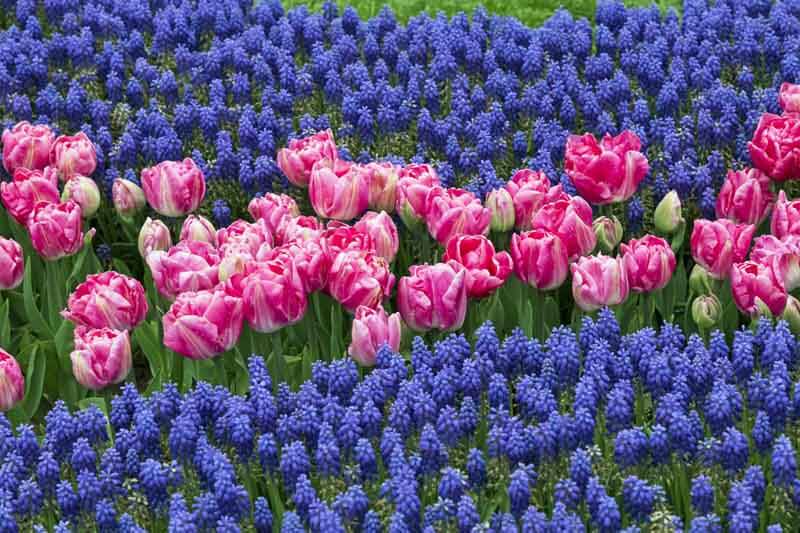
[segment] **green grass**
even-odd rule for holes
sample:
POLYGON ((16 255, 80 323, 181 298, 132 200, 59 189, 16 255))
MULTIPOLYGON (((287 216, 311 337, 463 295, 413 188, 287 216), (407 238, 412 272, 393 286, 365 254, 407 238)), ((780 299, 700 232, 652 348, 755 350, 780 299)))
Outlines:
MULTIPOLYGON (((516 17, 526 24, 533 27, 541 25, 554 11, 563 6, 571 11, 574 16, 592 19, 596 8, 597 0, 439 0, 354 0, 348 1, 336 0, 340 6, 351 5, 355 7, 362 18, 368 18, 377 14, 384 5, 390 5, 400 20, 404 21, 411 17, 424 11, 434 15, 440 11, 450 16, 461 11, 468 13, 482 3, 490 13, 516 17)), ((628 6, 645 6, 656 4, 663 10, 672 7, 680 9, 681 0, 624 0, 628 6)), ((290 8, 304 4, 313 10, 320 10, 325 0, 283 0, 284 7, 290 8)))

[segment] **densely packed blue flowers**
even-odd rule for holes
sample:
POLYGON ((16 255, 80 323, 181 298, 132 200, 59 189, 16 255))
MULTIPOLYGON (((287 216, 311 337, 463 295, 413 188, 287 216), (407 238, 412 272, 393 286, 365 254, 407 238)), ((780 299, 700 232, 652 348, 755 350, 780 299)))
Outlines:
POLYGON ((14 428, 0 418, 0 530, 5 531, 274 531, 520 531, 542 532, 684 530, 694 532, 792 530, 800 512, 800 481, 796 456, 800 387, 791 380, 800 359, 800 345, 783 323, 760 322, 755 331, 741 330, 730 343, 717 331, 707 342, 672 325, 621 336, 612 312, 603 309, 597 321, 586 318, 579 336, 561 326, 543 344, 517 331, 501 341, 489 321, 478 330, 474 345, 456 333, 430 346, 417 337, 409 361, 384 347, 375 368, 359 377, 354 361, 315 362, 311 378, 295 390, 272 381, 262 356, 251 356, 249 390, 244 397, 202 382, 184 395, 171 384, 145 398, 129 384, 111 402, 107 417, 95 404, 73 413, 58 401, 46 416, 41 439, 28 424, 14 428))

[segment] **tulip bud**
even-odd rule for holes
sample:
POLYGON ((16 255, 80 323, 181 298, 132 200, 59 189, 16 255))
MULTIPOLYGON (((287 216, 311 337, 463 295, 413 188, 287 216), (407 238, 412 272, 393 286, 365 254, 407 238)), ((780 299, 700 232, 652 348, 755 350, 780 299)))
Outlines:
POLYGON ((127 217, 131 217, 143 209, 146 201, 143 190, 136 184, 129 180, 119 178, 114 181, 112 188, 112 196, 115 209, 120 216, 127 217))
POLYGON ((693 319, 700 329, 707 330, 713 327, 720 320, 722 312, 722 307, 718 298, 713 294, 708 294, 697 297, 692 303, 691 310, 693 319))
POLYGON ((25 383, 24 378, 19 365, 15 358, 0 347, 0 411, 7 411, 22 400, 24 396, 25 383))
POLYGON ((16 288, 22 283, 24 275, 24 261, 23 250, 20 244, 12 239, 7 239, 0 237, 0 290, 10 290, 16 288))
POLYGON ((189 240, 207 242, 213 246, 217 246, 217 233, 213 225, 209 220, 202 216, 196 215, 189 215, 185 220, 183 224, 180 236, 180 240, 189 240))
POLYGON ((504 188, 492 190, 487 197, 486 202, 486 207, 490 210, 491 218, 490 229, 493 231, 502 232, 509 231, 515 225, 515 213, 513 200, 509 192, 504 188))
POLYGON ((99 188, 93 179, 82 176, 75 176, 66 182, 62 196, 62 202, 72 200, 80 206, 83 218, 88 218, 94 215, 100 207, 101 198, 99 188))
POLYGON ((786 306, 780 318, 787 322, 792 332, 796 335, 800 334, 800 302, 796 297, 789 295, 786 306))
POLYGON ((142 257, 146 259, 150 252, 158 250, 168 250, 172 244, 171 236, 168 228, 163 222, 157 219, 154 220, 148 217, 142 227, 139 234, 138 241, 138 248, 142 257))
POLYGON ((672 190, 666 195, 662 199, 656 207, 654 213, 654 223, 656 228, 660 233, 670 235, 676 232, 684 220, 682 216, 681 205, 680 199, 676 191, 672 190))
POLYGON ((689 281, 690 289, 696 294, 702 295, 705 294, 711 294, 715 291, 713 286, 714 282, 706 269, 699 265, 695 264, 690 274, 689 281))
POLYGON ((619 220, 615 216, 609 217, 602 216, 594 220, 593 225, 593 229, 597 238, 597 243, 601 251, 611 253, 621 241, 623 234, 623 228, 619 220))
POLYGON ((132 364, 132 355, 129 334, 127 330, 120 331, 109 328, 93 329, 79 327, 75 332, 74 344, 75 348, 71 355, 73 373, 77 381, 83 386, 92 390, 99 390, 116 383, 123 381, 130 371, 132 364))

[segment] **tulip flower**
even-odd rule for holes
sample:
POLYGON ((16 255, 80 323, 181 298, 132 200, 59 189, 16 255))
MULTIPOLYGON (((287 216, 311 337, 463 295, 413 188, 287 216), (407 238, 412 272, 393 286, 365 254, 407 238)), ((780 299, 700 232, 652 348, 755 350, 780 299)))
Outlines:
POLYGON ((552 186, 549 178, 541 171, 536 171, 529 169, 523 169, 516 172, 505 186, 505 190, 511 195, 515 213, 514 217, 516 230, 525 231, 532 229, 533 217, 543 205, 559 199, 569 199, 568 195, 564 193, 560 185, 552 186))
POLYGON ((264 220, 260 219, 252 223, 240 219, 235 221, 226 228, 222 228, 217 231, 216 237, 220 250, 224 253, 226 247, 234 245, 241 245, 248 249, 253 258, 260 260, 264 258, 267 252, 272 249, 273 242, 273 238, 264 220))
POLYGON ((284 194, 267 193, 262 196, 253 198, 248 205, 248 211, 254 220, 264 220, 267 227, 272 235, 278 236, 281 228, 288 220, 300 216, 300 211, 294 199, 284 194))
POLYGON ((340 160, 334 161, 324 160, 316 164, 312 170, 309 185, 309 197, 311 204, 315 211, 320 217, 344 221, 353 219, 361 215, 368 208, 369 187, 364 174, 358 170, 356 165, 340 160))
POLYGON ((545 230, 539 229, 513 235, 511 241, 511 254, 516 275, 523 282, 533 287, 543 291, 555 289, 563 284, 569 271, 569 264, 566 247, 558 236, 545 230))
POLYGON ((161 220, 155 219, 155 220, 148 217, 142 226, 138 238, 138 249, 142 258, 146 259, 150 252, 168 250, 172 245, 172 240, 169 230, 161 220))
POLYGON ((69 297, 67 308, 61 313, 64 318, 71 321, 77 326, 100 329, 127 330, 133 329, 145 319, 148 309, 144 288, 138 280, 113 271, 108 271, 90 275, 75 290, 69 297))
POLYGON ((305 291, 308 294, 324 289, 327 285, 328 276, 332 260, 322 240, 318 238, 286 244, 280 249, 274 251, 275 254, 287 253, 296 266, 305 291))
POLYGON ((731 285, 734 302, 741 311, 752 316, 759 316, 765 314, 778 317, 784 310, 788 297, 787 292, 782 282, 770 266, 766 266, 750 261, 734 264, 731 270, 731 285))
POLYGON ((205 217, 198 215, 190 215, 184 220, 180 235, 180 240, 184 241, 188 240, 205 242, 216 247, 218 243, 217 236, 217 232, 212 223, 205 217))
POLYGON ((204 198, 206 190, 205 178, 201 170, 192 159, 187 158, 182 161, 164 161, 152 167, 145 168, 141 172, 141 182, 146 199, 155 211, 164 216, 171 217, 179 217, 192 212, 198 208, 204 198))
POLYGON ((751 140, 748 144, 750 156, 754 166, 776 181, 782 181, 800 178, 800 116, 793 114, 788 114, 780 116, 769 113, 763 113, 751 140))
POLYGON ((47 166, 50 160, 50 149, 56 137, 47 125, 33 125, 26 121, 21 121, 9 129, 5 129, 2 134, 2 143, 3 149, 2 154, 3 166, 12 177, 17 169, 42 170, 47 166))
POLYGON ((408 228, 413 229, 420 225, 425 220, 427 212, 427 197, 431 189, 440 185, 440 181, 437 172, 428 164, 409 164, 399 170, 396 200, 396 210, 403 222, 408 228))
POLYGON ((726 219, 717 221, 726 227, 733 242, 733 262, 739 262, 744 261, 748 254, 756 228, 754 225, 744 224, 738 224, 726 219))
POLYGON ((80 206, 83 218, 89 218, 95 214, 99 208, 101 201, 101 197, 99 189, 94 180, 80 175, 76 175, 66 182, 61 198, 62 201, 72 200, 80 206))
POLYGON ((110 385, 122 382, 126 378, 132 367, 132 355, 129 334, 127 330, 118 331, 110 328, 94 329, 79 327, 75 330, 74 339, 74 349, 70 355, 74 378, 83 386, 91 390, 100 390, 110 385))
POLYGON ((610 217, 603 216, 593 220, 593 227, 600 250, 607 253, 611 253, 620 242, 623 236, 623 230, 622 225, 618 219, 614 216, 610 217))
POLYGON ((143 190, 135 183, 129 180, 118 178, 114 181, 112 188, 112 197, 115 209, 120 216, 127 217, 132 217, 144 208, 146 201, 143 190))
POLYGON ((570 197, 545 204, 535 215, 533 221, 533 229, 543 229, 558 236, 566 248, 569 260, 574 261, 579 257, 589 253, 596 247, 596 236, 592 226, 592 210, 586 201, 579 197, 570 197))
POLYGON ((60 198, 58 187, 58 178, 54 169, 48 167, 43 171, 37 170, 33 171, 18 167, 14 173, 12 181, 0 183, 0 197, 10 216, 21 225, 26 225, 29 217, 35 206, 40 203, 60 203, 60 198))
POLYGON ((787 113, 800 113, 800 85, 785 82, 781 84, 779 91, 779 103, 783 111, 787 113))
POLYGON ((298 322, 303 318, 307 307, 307 297, 301 279, 294 262, 290 260, 274 259, 257 263, 246 269, 247 273, 242 281, 245 318, 252 329, 259 332, 270 333, 298 322))
POLYGON ((362 230, 366 228, 362 224, 361 229, 338 223, 333 225, 329 224, 328 228, 323 234, 323 244, 332 262, 340 252, 351 250, 366 251, 376 251, 376 247, 371 234, 362 230))
POLYGON ((622 258, 607 257, 601 254, 596 256, 582 257, 575 263, 571 264, 572 279, 572 291, 575 302, 582 310, 589 312, 605 307, 619 304, 626 300, 629 292, 629 284, 624 264, 622 258))
POLYGON ((0 411, 8 411, 24 399, 25 388, 25 380, 19 365, 16 359, 0 347, 0 411))
POLYGON ((97 158, 94 144, 84 132, 80 132, 73 136, 60 136, 51 144, 49 158, 50 165, 57 169, 62 180, 66 182, 77 175, 89 177, 93 174, 97 166, 97 158))
POLYGON ((399 313, 388 315, 381 305, 375 309, 365 306, 361 306, 357 308, 352 326, 352 339, 348 351, 349 355, 362 366, 371 366, 375 364, 377 351, 385 345, 395 352, 399 352, 402 330, 402 322, 399 313))
POLYGON ((503 232, 508 231, 514 227, 515 219, 515 209, 512 197, 509 192, 504 188, 492 190, 487 196, 486 201, 486 206, 489 210, 491 215, 490 230, 498 232, 503 232))
POLYGON ((34 248, 45 260, 52 261, 77 253, 84 245, 84 236, 82 229, 81 207, 76 203, 69 201, 61 204, 39 202, 28 218, 27 228, 34 248))
POLYGON ((718 298, 713 294, 703 294, 693 300, 691 307, 692 318, 699 328, 703 330, 708 330, 715 326, 719 321, 722 315, 722 306, 718 298))
POLYGON ((389 162, 370 162, 360 167, 360 171, 363 172, 367 181, 369 190, 369 199, 368 204, 370 209, 378 212, 383 211, 390 213, 394 212, 397 196, 397 185, 399 178, 399 168, 395 165, 389 162))
POLYGON ((641 152, 641 141, 635 133, 627 130, 614 137, 607 133, 600 142, 590 133, 580 136, 572 135, 567 140, 564 160, 565 171, 572 181, 581 196, 592 204, 601 205, 625 201, 635 193, 639 184, 649 172, 648 160, 641 152))
POLYGON ((703 219, 699 219, 694 222, 693 232, 690 239, 692 255, 696 263, 704 267, 708 272, 710 276, 716 279, 727 279, 733 261, 740 261, 746 257, 755 228, 751 225, 737 225, 730 221, 724 220, 711 221, 703 219))
POLYGON ((773 269, 788 291, 800 287, 800 236, 790 235, 781 240, 771 235, 762 235, 755 239, 755 243, 750 254, 750 260, 773 269))
POLYGON ((317 162, 326 159, 333 161, 338 160, 338 153, 331 130, 326 130, 305 138, 290 140, 288 146, 278 151, 276 161, 278 166, 292 184, 298 187, 309 187, 312 169, 317 162))
POLYGON ((630 288, 637 292, 650 292, 658 290, 666 286, 671 278, 676 266, 676 258, 670 246, 664 239, 651 235, 646 235, 639 239, 632 239, 626 244, 620 245, 622 257, 630 288))
POLYGON ((770 178, 758 169, 745 169, 740 171, 729 171, 726 179, 717 198, 716 207, 716 214, 718 218, 726 218, 735 222, 758 225, 767 217, 774 201, 774 196, 770 190, 770 178))
POLYGON ((181 293, 198 291, 210 289, 218 284, 218 267, 221 258, 217 250, 208 243, 197 241, 181 241, 167 251, 156 250, 149 253, 145 259, 151 271, 155 285, 161 294, 166 298, 173 300, 181 293))
POLYGON ((377 307, 383 299, 391 294, 395 279, 384 259, 370 251, 356 250, 350 250, 339 253, 333 261, 329 273, 327 290, 346 310, 352 313, 360 306, 377 307))
POLYGON ((177 297, 167 313, 163 316, 164 346, 191 359, 208 359, 229 350, 235 346, 241 333, 244 316, 242 299, 228 294, 221 289, 182 293, 177 297))
POLYGON ((657 231, 666 235, 673 235, 681 226, 685 222, 682 216, 682 208, 680 198, 677 192, 672 190, 663 197, 656 207, 654 213, 654 224, 657 231))
POLYGON ((14 240, 0 237, 0 290, 10 290, 16 288, 21 284, 24 276, 24 260, 23 251, 21 245, 14 240))
POLYGON ((392 219, 384 210, 379 213, 373 212, 368 212, 354 225, 354 229, 360 232, 370 235, 372 244, 377 254, 385 259, 388 263, 392 263, 394 260, 399 248, 399 239, 397 227, 392 219))
POLYGON ((450 263, 440 263, 433 265, 414 265, 409 268, 409 276, 401 278, 398 287, 397 305, 405 323, 413 330, 421 332, 436 328, 443 331, 453 331, 462 327, 466 316, 467 302, 466 270, 450 263))
POLYGON ((446 245, 452 237, 464 234, 469 235, 484 235, 488 233, 491 220, 491 214, 472 193, 462 189, 434 187, 428 194, 426 220, 429 232, 440 244, 446 245))
POLYGON ((506 281, 511 274, 513 266, 512 257, 505 251, 497 253, 491 241, 482 235, 463 235, 452 237, 448 244, 442 261, 452 264, 451 261, 457 263, 466 269, 466 280, 468 296, 478 298, 486 297, 491 294, 506 281))
POLYGON ((292 218, 287 218, 280 227, 276 239, 279 243, 286 244, 297 242, 301 242, 318 238, 323 234, 324 228, 323 224, 315 216, 299 216, 292 218))
POLYGON ((796 235, 800 236, 800 200, 788 201, 784 191, 780 191, 772 214, 771 225, 771 234, 780 239, 790 235, 796 235))

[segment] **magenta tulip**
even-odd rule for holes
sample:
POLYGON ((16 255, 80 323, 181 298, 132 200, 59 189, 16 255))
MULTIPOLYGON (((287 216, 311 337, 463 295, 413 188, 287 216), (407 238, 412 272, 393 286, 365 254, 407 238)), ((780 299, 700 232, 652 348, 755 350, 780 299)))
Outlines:
POLYGON ((128 330, 117 330, 109 328, 94 329, 79 327, 75 330, 74 339, 74 349, 70 354, 74 378, 83 386, 91 390, 100 390, 110 385, 123 381, 130 372, 132 365, 132 353, 128 330))
POLYGON ((783 111, 787 113, 800 113, 800 85, 785 82, 781 84, 779 91, 779 103, 783 111))
POLYGON ((590 312, 608 306, 618 305, 627 299, 629 291, 629 284, 622 258, 605 256, 601 254, 596 256, 582 257, 575 263, 571 264, 572 280, 572 291, 575 302, 583 311, 590 312))
POLYGON ((428 194, 432 188, 439 186, 440 180, 434 168, 426 164, 410 164, 399 169, 396 200, 396 211, 406 226, 413 229, 426 219, 428 194))
POLYGON ((16 359, 0 347, 0 411, 8 411, 24 399, 25 388, 25 380, 20 367, 16 359))
POLYGON ((800 237, 792 235, 787 236, 781 240, 772 235, 762 235, 755 239, 753 248, 750 254, 750 260, 759 264, 771 267, 789 292, 800 287, 800 237))
POLYGON ((50 147, 49 163, 58 170, 60 176, 63 181, 68 181, 77 175, 89 177, 93 174, 97 166, 97 158, 94 144, 84 132, 80 132, 73 136, 59 136, 50 147))
POLYGON ((286 148, 279 150, 276 158, 278 166, 293 185, 300 187, 308 187, 313 166, 319 161, 326 159, 333 161, 338 160, 338 154, 331 130, 326 130, 305 138, 291 140, 286 148))
POLYGON ((795 180, 800 178, 800 115, 790 114, 780 116, 769 113, 763 113, 751 140, 748 145, 750 155, 753 165, 776 181, 795 180))
POLYGON ((624 265, 631 290, 638 292, 650 292, 658 290, 664 287, 669 283, 676 266, 676 258, 669 244, 663 239, 650 234, 638 239, 632 239, 627 243, 621 244, 620 248, 624 265))
POLYGON ((534 217, 533 222, 534 229, 543 229, 558 236, 566 248, 569 261, 574 261, 579 257, 589 253, 596 247, 596 235, 593 228, 592 215, 592 210, 588 203, 580 197, 575 196, 550 202, 541 207, 534 217))
POLYGON ((399 239, 397 227, 392 219, 384 210, 379 213, 373 212, 368 212, 354 225, 354 229, 370 236, 375 251, 389 263, 393 262, 398 251, 399 247, 399 239))
POLYGON ((353 219, 361 215, 368 208, 369 187, 365 176, 356 165, 340 160, 335 161, 323 160, 316 164, 312 170, 309 185, 309 199, 317 215, 324 218, 345 221, 353 219))
POLYGON ((409 268, 409 276, 401 278, 398 287, 397 305, 405 323, 413 330, 421 332, 436 328, 445 331, 453 331, 459 329, 464 322, 467 306, 466 270, 458 264, 440 263, 433 265, 414 265, 409 268))
POLYGON ((5 129, 2 134, 3 158, 3 166, 10 175, 14 175, 16 169, 43 170, 50 162, 50 149, 56 137, 47 125, 33 125, 26 121, 15 124, 11 129, 5 129))
POLYGON ((24 259, 22 247, 19 243, 12 239, 8 239, 0 237, 0 290, 10 290, 19 286, 22 282, 24 275, 24 259))
POLYGON ((26 225, 29 217, 35 206, 41 202, 50 203, 60 203, 60 197, 58 189, 58 178, 55 170, 48 166, 44 171, 36 170, 32 171, 24 168, 18 168, 14 173, 12 181, 0 183, 0 197, 10 216, 21 225, 26 225))
POLYGON ((569 271, 569 264, 567 250, 560 238, 553 233, 541 229, 537 229, 524 233, 512 235, 511 244, 511 254, 516 275, 520 280, 529 285, 540 290, 551 290, 561 286, 566 279, 569 271))
POLYGON ((491 294, 505 282, 511 274, 513 265, 511 256, 506 251, 496 252, 493 243, 483 235, 463 235, 453 237, 449 242, 442 260, 452 265, 451 260, 466 268, 466 280, 468 296, 478 298, 482 298, 491 294))
POLYGON ((774 208, 771 221, 771 233, 776 237, 781 239, 789 235, 796 235, 800 236, 800 200, 796 200, 788 201, 785 192, 781 190, 774 208))
POLYGON ((100 329, 109 328, 116 330, 129 330, 134 328, 144 320, 148 310, 148 306, 143 286, 138 280, 113 271, 108 271, 90 275, 75 290, 69 297, 67 309, 61 312, 63 317, 71 321, 77 326, 100 329))
POLYGON ((77 253, 84 246, 84 235, 82 231, 82 218, 80 206, 76 202, 69 201, 61 204, 41 202, 35 206, 28 220, 27 227, 34 248, 45 260, 52 261, 77 253))
POLYGON ((272 234, 277 237, 280 233, 280 229, 288 220, 300 216, 300 211, 294 199, 284 194, 266 193, 265 195, 253 199, 249 204, 248 211, 254 220, 264 220, 267 227, 272 234))
POLYGON ((398 352, 400 345, 402 330, 402 322, 399 313, 388 315, 381 305, 375 309, 361 305, 356 311, 352 326, 351 343, 348 349, 349 355, 362 366, 373 366, 376 361, 377 351, 384 345, 394 352, 398 352))
POLYGON ((773 316, 779 316, 785 308, 788 296, 786 289, 771 266, 767 266, 750 261, 733 264, 730 274, 730 278, 734 302, 741 311, 752 316, 756 316, 767 313, 773 316))
POLYGON ((716 207, 716 214, 718 218, 726 218, 738 223, 753 224, 758 225, 768 216, 774 201, 774 196, 770 190, 770 178, 758 169, 745 169, 740 171, 730 170, 717 198, 716 207))
POLYGON ((532 229, 533 217, 544 204, 560 199, 569 199, 569 196, 564 193, 560 185, 553 186, 544 172, 527 169, 523 169, 516 172, 506 184, 505 189, 511 196, 514 209, 515 226, 517 230, 524 231, 532 229))
POLYGON ((384 259, 370 251, 356 250, 350 250, 339 253, 333 261, 329 272, 327 289, 331 296, 335 299, 348 311, 352 313, 360 306, 375 308, 381 303, 384 298, 389 296, 394 285, 395 279, 384 259))
POLYGON ((324 230, 324 226, 315 216, 297 216, 299 217, 287 218, 280 227, 275 239, 282 244, 287 244, 316 239, 322 236, 324 230))
POLYGON ((692 255, 696 263, 700 265, 708 271, 709 275, 716 279, 727 279, 732 263, 741 261, 746 257, 755 228, 751 225, 737 225, 727 220, 721 220, 711 221, 703 219, 695 220, 690 242, 692 255))
POLYGON ((208 359, 229 350, 235 346, 241 333, 244 316, 242 299, 228 294, 222 289, 195 291, 180 294, 163 317, 164 345, 168 348, 191 359, 208 359))
POLYGON ((491 215, 488 209, 483 206, 478 198, 470 192, 462 189, 434 187, 428 194, 426 220, 429 232, 440 244, 446 245, 452 237, 459 235, 484 235, 488 233, 491 220, 491 215))
POLYGON ((304 316, 307 305, 307 297, 299 274, 294 262, 288 258, 283 259, 279 258, 254 264, 246 269, 247 273, 242 281, 245 318, 252 329, 259 332, 270 333, 299 322, 304 316))
POLYGON ((226 247, 237 246, 241 246, 247 249, 252 257, 259 260, 265 257, 267 252, 272 249, 273 239, 266 222, 262 219, 257 220, 256 222, 250 223, 244 220, 238 219, 227 227, 218 230, 216 236, 219 248, 221 252, 225 252, 226 247))
POLYGON ((210 289, 218 284, 218 266, 221 259, 217 250, 208 243, 196 241, 181 241, 167 251, 158 250, 150 252, 146 257, 146 261, 151 271, 155 285, 161 294, 170 300, 175 299, 180 293, 200 291, 210 289))
POLYGON ((192 212, 198 208, 204 198, 206 190, 205 178, 201 170, 192 159, 187 158, 182 161, 164 161, 152 167, 145 168, 141 172, 141 182, 146 199, 155 211, 164 216, 171 217, 179 217, 192 212))

